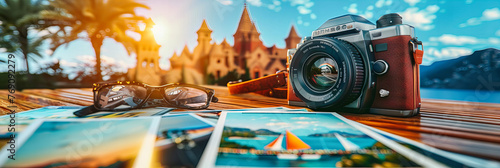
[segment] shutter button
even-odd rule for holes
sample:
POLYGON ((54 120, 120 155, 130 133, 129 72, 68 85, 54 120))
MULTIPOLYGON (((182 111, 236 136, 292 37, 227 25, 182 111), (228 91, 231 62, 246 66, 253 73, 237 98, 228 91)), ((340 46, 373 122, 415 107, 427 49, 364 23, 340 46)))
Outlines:
POLYGON ((386 73, 388 71, 389 67, 389 65, 383 60, 378 60, 373 63, 373 69, 374 73, 378 75, 382 75, 386 73))

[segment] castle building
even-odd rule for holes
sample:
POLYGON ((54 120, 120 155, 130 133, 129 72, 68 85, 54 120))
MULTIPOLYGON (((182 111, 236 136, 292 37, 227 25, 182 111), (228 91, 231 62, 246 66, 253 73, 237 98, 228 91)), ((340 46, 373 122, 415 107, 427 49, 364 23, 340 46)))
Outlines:
POLYGON ((164 71, 160 69, 159 62, 159 48, 161 47, 156 41, 153 33, 151 29, 154 25, 154 22, 149 18, 145 23, 145 28, 141 33, 141 39, 136 43, 135 47, 136 54, 137 56, 136 61, 137 59, 136 67, 128 70, 127 74, 127 78, 140 82, 147 83, 153 85, 161 85, 163 82, 164 71))
POLYGON ((233 36, 235 45, 231 46, 225 39, 219 44, 212 42, 211 35, 212 31, 204 19, 197 33, 198 37, 198 44, 191 53, 186 45, 180 54, 174 53, 170 59, 171 67, 164 78, 168 84, 178 82, 196 84, 206 84, 208 75, 212 75, 216 80, 226 75, 230 72, 234 70, 240 75, 245 73, 245 69, 248 68, 251 78, 258 78, 266 75, 273 74, 277 71, 286 69, 286 57, 287 49, 295 48, 296 44, 300 42, 301 38, 292 25, 289 35, 285 40, 286 44, 286 48, 279 48, 274 45, 270 47, 265 46, 260 38, 260 34, 254 22, 251 20, 249 12, 245 4, 237 30, 233 36))

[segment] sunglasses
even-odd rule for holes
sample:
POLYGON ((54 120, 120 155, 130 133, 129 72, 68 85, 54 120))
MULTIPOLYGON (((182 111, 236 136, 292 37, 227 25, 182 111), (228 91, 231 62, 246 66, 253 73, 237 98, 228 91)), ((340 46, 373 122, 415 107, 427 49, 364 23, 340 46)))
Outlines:
POLYGON ((215 90, 195 85, 185 84, 168 84, 160 86, 152 86, 143 83, 131 81, 120 81, 113 83, 95 83, 93 86, 94 105, 82 109, 74 112, 75 115, 81 117, 100 111, 124 111, 146 107, 151 107, 164 106, 196 110, 201 109, 205 109, 209 107, 210 102, 216 102, 219 100, 214 95, 214 91, 215 90))

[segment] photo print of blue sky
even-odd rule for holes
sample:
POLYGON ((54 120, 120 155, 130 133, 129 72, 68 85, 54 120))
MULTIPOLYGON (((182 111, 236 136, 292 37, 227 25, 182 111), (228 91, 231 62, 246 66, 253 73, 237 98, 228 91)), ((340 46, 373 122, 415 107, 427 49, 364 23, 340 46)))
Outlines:
MULTIPOLYGON (((497 48, 500 44, 500 1, 494 0, 374 0, 357 1, 353 0, 331 0, 327 1, 297 0, 248 0, 247 4, 251 19, 255 22, 257 29, 261 33, 260 37, 266 46, 271 47, 274 43, 278 47, 285 47, 284 39, 288 36, 291 25, 295 26, 299 36, 310 36, 312 32, 328 19, 350 13, 360 15, 374 23, 382 15, 395 12, 400 14, 403 18, 403 23, 415 26, 418 39, 424 42, 425 52, 423 65, 429 65, 436 61, 455 58, 473 53, 474 51, 489 48, 497 48)), ((197 32, 204 18, 212 31, 212 42, 221 43, 225 37, 229 44, 233 45, 233 35, 238 25, 243 7, 244 0, 170 1, 159 1, 151 0, 142 2, 150 7, 150 10, 142 9, 136 9, 138 15, 151 17, 155 24, 153 31, 157 42, 161 45, 160 52, 160 67, 167 71, 170 67, 169 59, 175 51, 178 55, 186 44, 191 51, 197 44, 197 32)), ((44 47, 44 57, 40 64, 30 64, 31 70, 35 72, 43 63, 50 63, 60 59, 61 66, 67 68, 65 71, 78 66, 83 62, 95 62, 95 54, 90 43, 85 40, 76 40, 53 51, 49 50, 49 41, 44 47)), ((124 46, 111 39, 106 39, 102 47, 102 57, 103 63, 113 63, 119 65, 117 70, 125 72, 136 65, 135 54, 128 56, 124 46)), ((40 36, 48 32, 42 31, 35 35, 40 36)), ((7 71, 4 67, 0 71, 7 71)), ((25 69, 22 65, 19 69, 25 69)))

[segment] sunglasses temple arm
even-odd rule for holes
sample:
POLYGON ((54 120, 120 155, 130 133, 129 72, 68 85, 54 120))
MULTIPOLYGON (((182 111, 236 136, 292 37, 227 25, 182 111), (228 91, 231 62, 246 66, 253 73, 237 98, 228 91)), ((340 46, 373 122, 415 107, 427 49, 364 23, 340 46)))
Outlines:
POLYGON ((73 114, 78 117, 82 117, 98 112, 98 111, 95 107, 94 105, 89 105, 91 106, 88 106, 79 110, 75 111, 73 114))
POLYGON ((214 96, 213 95, 211 102, 217 103, 218 102, 218 98, 214 96))

